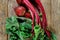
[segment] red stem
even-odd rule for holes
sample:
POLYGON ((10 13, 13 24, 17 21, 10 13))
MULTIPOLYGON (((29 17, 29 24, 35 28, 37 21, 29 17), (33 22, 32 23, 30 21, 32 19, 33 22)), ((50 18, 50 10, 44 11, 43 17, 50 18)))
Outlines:
MULTIPOLYGON (((36 10, 32 4, 27 0, 24 0, 24 2, 28 8, 29 10, 29 7, 34 14, 35 14, 36 18, 36 22, 38 25, 39 21, 38 20, 40 19, 37 12, 36 11, 36 10)), ((41 21, 40 22, 41 24, 41 21)))
POLYGON ((31 10, 30 8, 29 8, 32 18, 32 33, 34 29, 33 30, 34 26, 34 14, 31 10))
POLYGON ((42 7, 42 2, 41 4, 40 0, 35 0, 38 5, 39 8, 40 6, 40 10, 42 13, 42 18, 43 18, 42 22, 44 26, 47 27, 47 22, 46 15, 43 5, 42 7), (45 24, 46 25, 44 25, 44 24, 45 24))
POLYGON ((38 5, 39 8, 40 6, 40 10, 42 13, 42 17, 43 21, 42 19, 42 25, 45 31, 48 36, 49 38, 50 36, 50 32, 46 29, 47 25, 46 13, 45 12, 44 7, 43 7, 41 2, 39 1, 41 0, 35 0, 38 5))

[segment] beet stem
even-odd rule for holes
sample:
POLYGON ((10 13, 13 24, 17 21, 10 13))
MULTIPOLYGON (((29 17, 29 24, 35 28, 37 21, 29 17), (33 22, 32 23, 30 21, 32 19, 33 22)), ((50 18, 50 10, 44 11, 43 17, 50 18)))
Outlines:
MULTIPOLYGON (((44 29, 44 30, 48 30, 46 28, 47 26, 47 21, 45 12, 44 7, 43 7, 41 2, 39 1, 41 0, 35 0, 39 7, 40 7, 40 11, 42 12, 42 17, 43 21, 42 19, 42 25, 44 29)), ((47 35, 48 35, 49 38, 50 36, 50 32, 48 31, 47 32, 45 31, 47 35)))
POLYGON ((34 7, 28 0, 24 0, 24 2, 28 8, 30 8, 35 15, 36 19, 36 23, 39 24, 38 20, 40 19, 39 16, 34 7))
POLYGON ((39 1, 41 0, 35 0, 38 5, 40 8, 39 8, 42 13, 42 15, 43 21, 42 19, 43 26, 45 23, 45 27, 47 27, 47 23, 46 14, 41 2, 39 1))

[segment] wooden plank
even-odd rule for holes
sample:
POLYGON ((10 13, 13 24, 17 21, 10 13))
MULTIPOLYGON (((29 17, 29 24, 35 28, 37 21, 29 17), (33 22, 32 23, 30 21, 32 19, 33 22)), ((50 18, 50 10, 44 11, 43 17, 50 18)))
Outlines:
POLYGON ((55 33, 57 36, 57 40, 60 40, 60 0, 51 0, 51 28, 54 29, 55 33))
POLYGON ((7 35, 5 33, 5 20, 7 16, 7 0, 0 0, 0 40, 7 40, 7 35))
POLYGON ((9 16, 14 16, 15 14, 14 9, 13 8, 19 5, 17 4, 16 0, 9 0, 8 3, 8 16, 11 17, 9 16))

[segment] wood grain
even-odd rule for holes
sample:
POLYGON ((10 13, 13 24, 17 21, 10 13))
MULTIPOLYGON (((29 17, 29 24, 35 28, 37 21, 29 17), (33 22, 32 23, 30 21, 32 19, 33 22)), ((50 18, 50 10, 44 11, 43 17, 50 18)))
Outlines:
POLYGON ((55 31, 56 36, 57 34, 57 40, 60 40, 60 0, 51 0, 51 26, 55 31))
POLYGON ((0 0, 0 40, 7 40, 7 35, 5 33, 5 22, 7 15, 7 1, 9 0, 0 0))
POLYGON ((14 8, 19 5, 17 4, 16 0, 9 0, 8 3, 8 16, 10 17, 15 15, 14 8))

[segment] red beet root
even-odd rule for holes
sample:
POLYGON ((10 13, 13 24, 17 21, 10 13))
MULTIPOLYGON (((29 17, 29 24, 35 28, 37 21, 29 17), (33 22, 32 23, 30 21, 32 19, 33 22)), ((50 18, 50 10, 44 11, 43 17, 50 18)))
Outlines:
POLYGON ((24 16, 27 18, 32 18, 30 12, 27 12, 27 14, 26 12, 24 16))
POLYGON ((24 14, 26 11, 24 7, 23 6, 19 6, 15 8, 14 7, 14 11, 15 11, 17 16, 24 16, 24 14))

